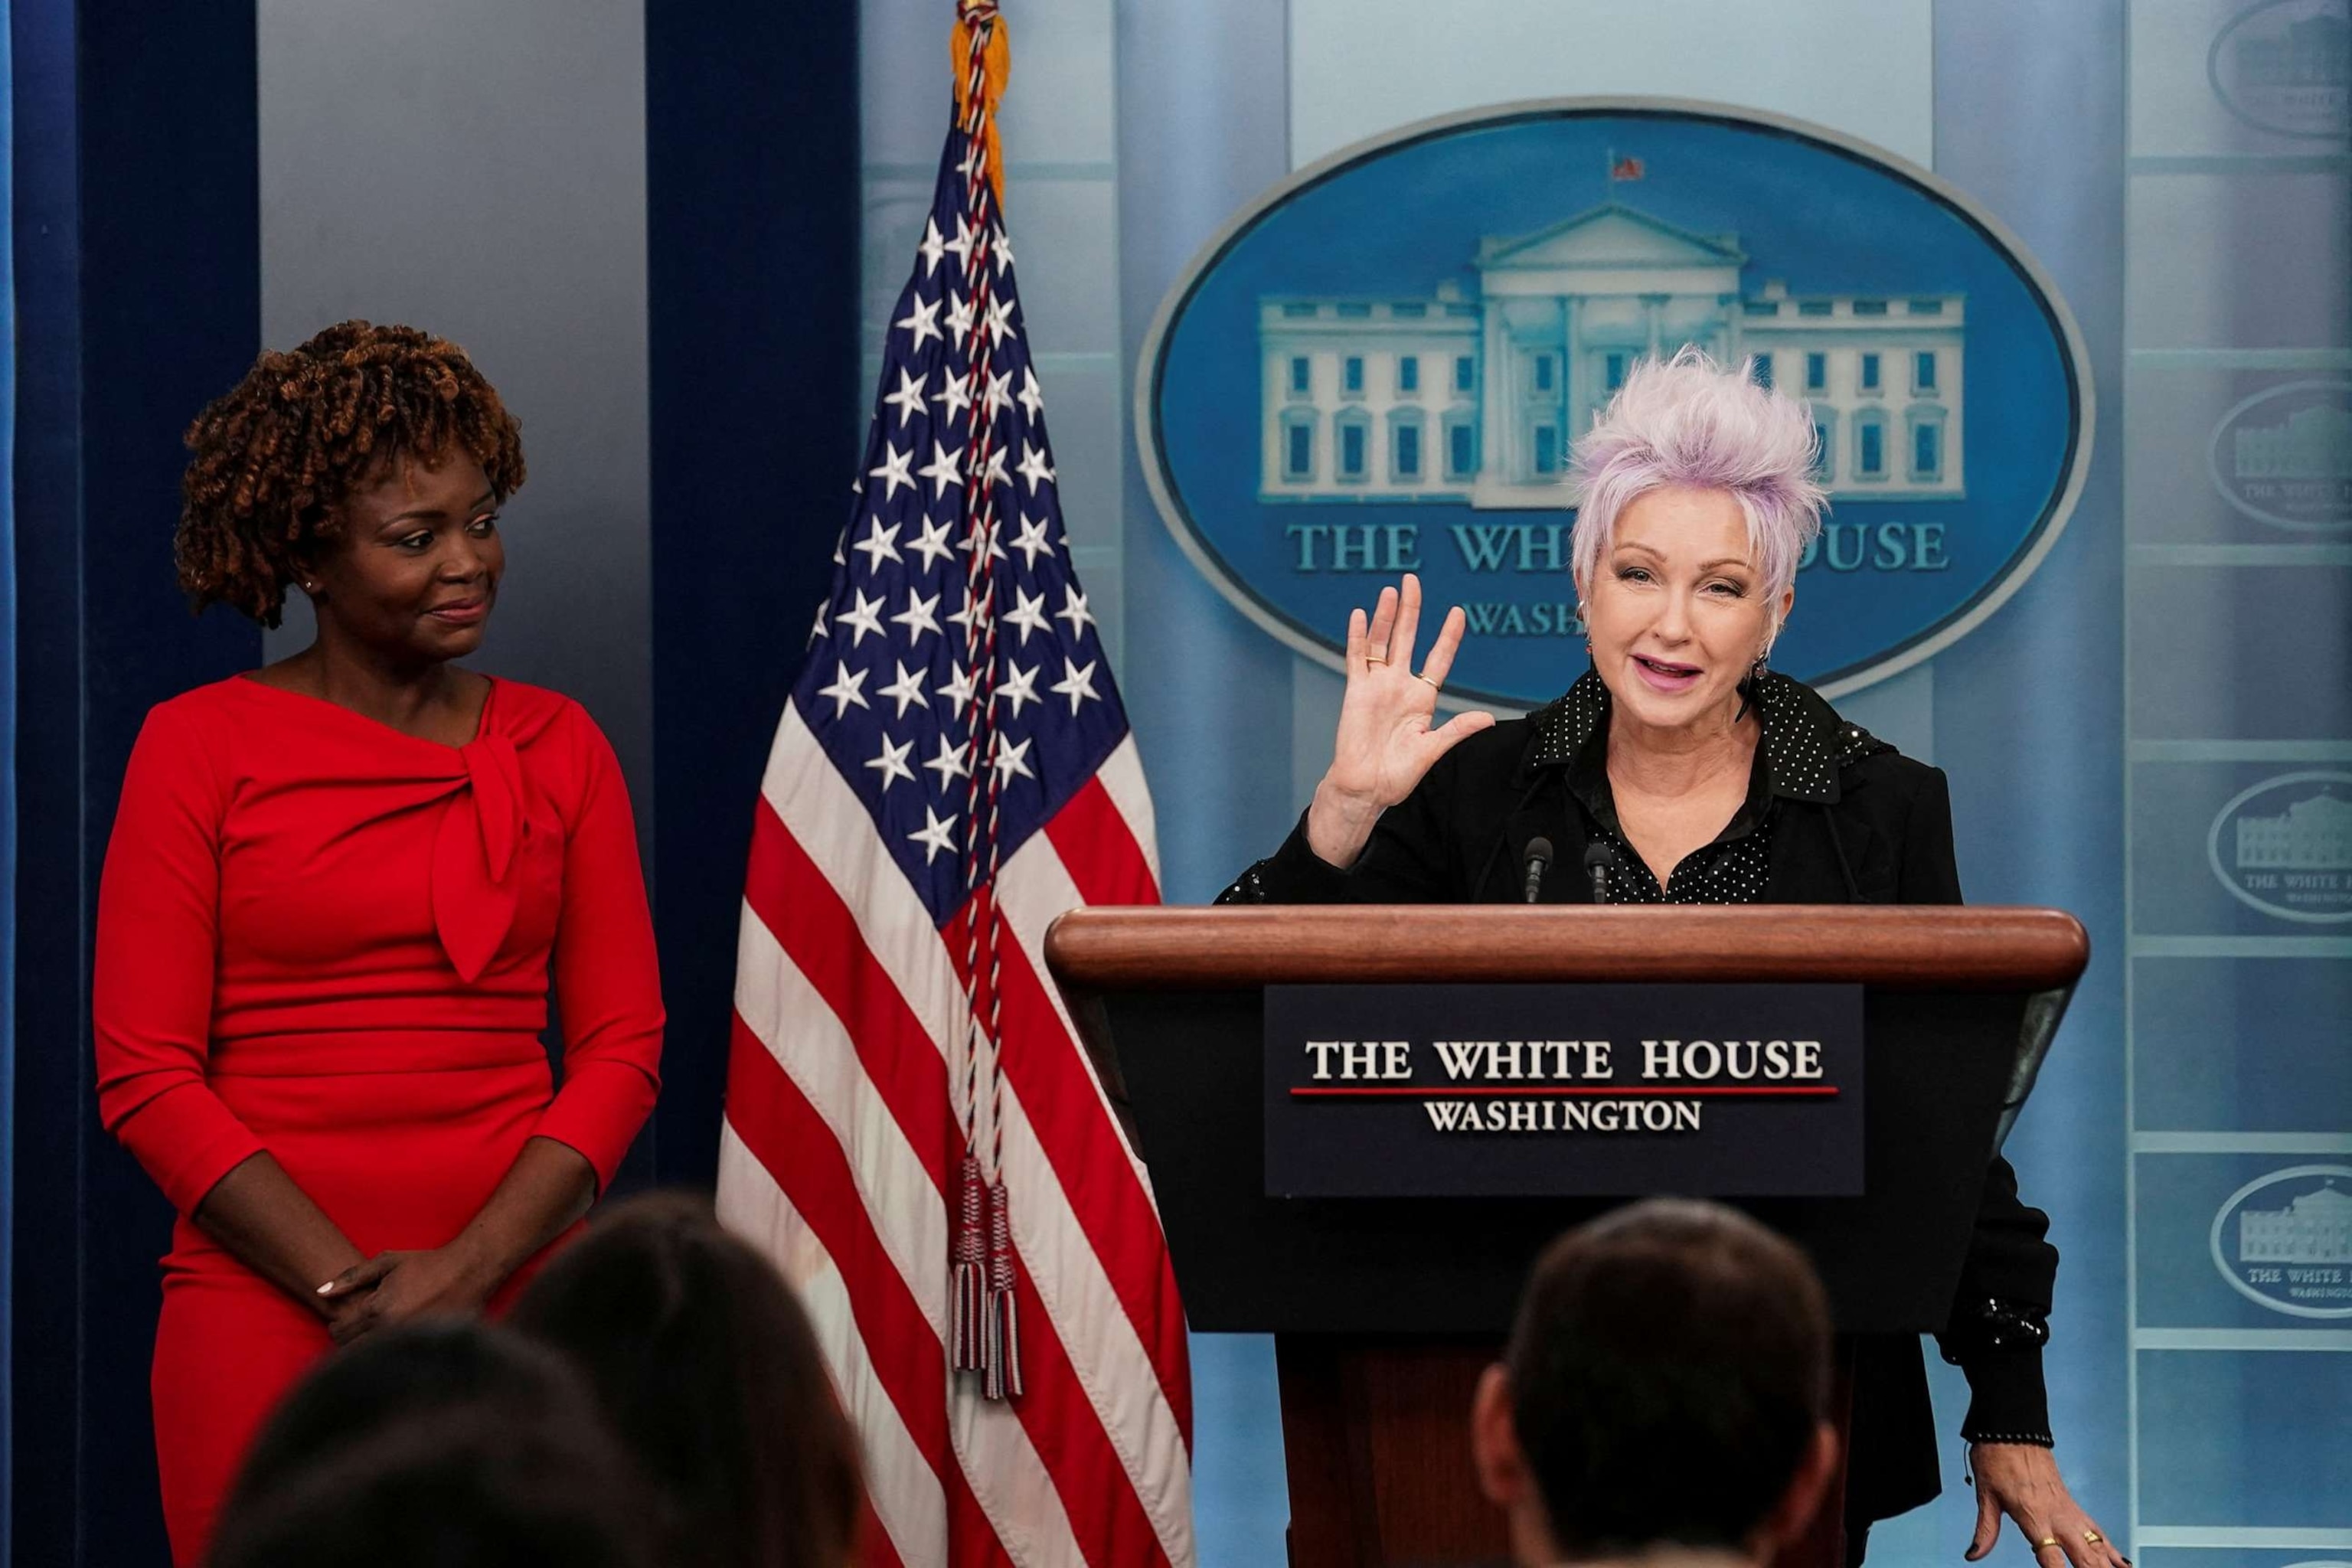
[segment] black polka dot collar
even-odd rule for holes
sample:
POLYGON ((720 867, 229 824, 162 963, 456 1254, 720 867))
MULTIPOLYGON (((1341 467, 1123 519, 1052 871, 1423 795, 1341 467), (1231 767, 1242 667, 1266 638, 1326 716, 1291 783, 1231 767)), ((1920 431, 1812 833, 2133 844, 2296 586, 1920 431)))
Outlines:
MULTIPOLYGON (((1895 749, 1859 726, 1843 720, 1823 698, 1805 684, 1769 669, 1749 680, 1745 692, 1759 716, 1769 788, 1774 795, 1810 802, 1833 803, 1841 797, 1841 771, 1865 757, 1895 749)), ((1588 745, 1605 739, 1612 699, 1597 672, 1587 670, 1564 695, 1533 715, 1536 739, 1528 762, 1537 768, 1570 765, 1588 745)))

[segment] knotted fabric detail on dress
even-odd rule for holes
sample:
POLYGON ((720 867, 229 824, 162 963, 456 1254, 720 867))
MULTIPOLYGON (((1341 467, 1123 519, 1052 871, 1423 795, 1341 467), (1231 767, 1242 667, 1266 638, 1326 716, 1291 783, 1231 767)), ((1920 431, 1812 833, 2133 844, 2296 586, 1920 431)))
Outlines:
POLYGON ((444 948, 462 981, 476 982, 504 942, 517 910, 520 880, 512 874, 520 839, 527 832, 520 763, 513 743, 504 733, 485 733, 458 750, 467 774, 449 802, 436 835, 432 879, 433 916, 444 948))

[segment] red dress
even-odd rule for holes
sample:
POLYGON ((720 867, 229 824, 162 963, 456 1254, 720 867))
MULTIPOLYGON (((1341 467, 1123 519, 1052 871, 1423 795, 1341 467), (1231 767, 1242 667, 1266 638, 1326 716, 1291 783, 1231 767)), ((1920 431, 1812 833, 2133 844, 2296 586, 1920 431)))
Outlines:
POLYGON ((185 1217, 235 1164, 267 1149, 362 1253, 444 1246, 475 1215, 532 1135, 560 1140, 591 1162, 602 1191, 655 1101, 663 1017, 651 925, 626 790, 609 742, 576 702, 530 685, 494 681, 475 741, 456 748, 412 737, 332 703, 236 678, 190 692, 152 710, 132 753, 101 883, 93 1002, 100 1114, 181 1211, 164 1275, 152 1385, 162 1491, 175 1563, 195 1563, 244 1450, 278 1396, 331 1346, 320 1318, 239 1262, 185 1217), (551 973, 565 1044, 560 1092, 541 1045, 551 973))

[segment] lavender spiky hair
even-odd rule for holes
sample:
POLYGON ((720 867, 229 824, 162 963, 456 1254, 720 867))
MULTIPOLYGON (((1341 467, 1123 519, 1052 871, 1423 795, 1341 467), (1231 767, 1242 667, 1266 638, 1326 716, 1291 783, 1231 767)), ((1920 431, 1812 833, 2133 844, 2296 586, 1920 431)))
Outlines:
POLYGON ((1730 371, 1696 348, 1685 345, 1667 362, 1638 361, 1591 430, 1577 442, 1568 481, 1579 509, 1572 537, 1572 572, 1581 592, 1612 542, 1618 516, 1641 495, 1665 485, 1723 490, 1735 496, 1747 521, 1751 555, 1764 577, 1777 636, 1781 592, 1791 585, 1801 557, 1819 531, 1826 494, 1812 479, 1818 441, 1807 405, 1753 382, 1752 361, 1730 371))

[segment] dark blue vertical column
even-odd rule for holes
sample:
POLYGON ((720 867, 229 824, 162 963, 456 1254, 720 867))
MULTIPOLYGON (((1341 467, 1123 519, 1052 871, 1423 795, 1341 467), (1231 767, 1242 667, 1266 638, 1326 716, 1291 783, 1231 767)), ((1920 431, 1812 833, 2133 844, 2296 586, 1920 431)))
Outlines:
POLYGON ((766 753, 828 574, 858 449, 859 195, 857 6, 727 3, 646 5, 646 17, 656 916, 669 1017, 664 1090, 652 1134, 659 1180, 708 1184, 715 1169, 746 847, 766 753))
MULTIPOLYGON (((13 354, 0 357, 0 995, 12 991, 16 877, 15 761, 14 731, 16 663, 13 645, 15 619, 13 456, 16 402, 16 363, 13 354)), ((0 1180, 0 1568, 11 1562, 9 1515, 13 1394, 10 1362, 13 1342, 13 1215, 16 1189, 12 1181, 0 1180)), ((0 1014, 0 1173, 13 1170, 15 1105, 14 1017, 0 1014)), ((16 340, 12 243, 8 237, 13 214, 0 215, 0 327, 12 345, 16 340)), ((13 93, 5 66, 8 51, 5 31, 0 29, 0 117, 8 114, 13 93)))
POLYGON ((18 392, 11 490, 17 527, 12 567, 20 579, 38 585, 16 652, 19 677, 31 698, 13 716, 25 755, 16 781, 22 847, 15 892, 25 907, 45 910, 45 919, 16 933, 11 1158, 9 1538, 12 1562, 71 1563, 78 1531, 73 1505, 78 1471, 80 1205, 79 958, 79 793, 80 369, 78 134, 74 81, 75 32, 72 5, 19 1, 11 6, 12 259, 18 392), (43 722, 64 725, 43 739, 43 722), (44 1441, 16 1439, 38 1430, 44 1441))
POLYGON ((164 1560, 146 1384, 169 1211, 153 1187, 95 1122, 87 994, 97 881, 125 761, 147 708, 164 697, 258 662, 258 631, 222 612, 192 620, 174 586, 170 547, 186 423, 249 364, 259 338, 254 0, 199 0, 162 7, 120 0, 19 0, 11 7, 14 254, 19 324, 15 563, 24 609, 16 625, 19 905, 40 912, 16 931, 12 1331, 15 1442, 9 1457, 13 1560, 28 1564, 149 1563, 164 1560))

